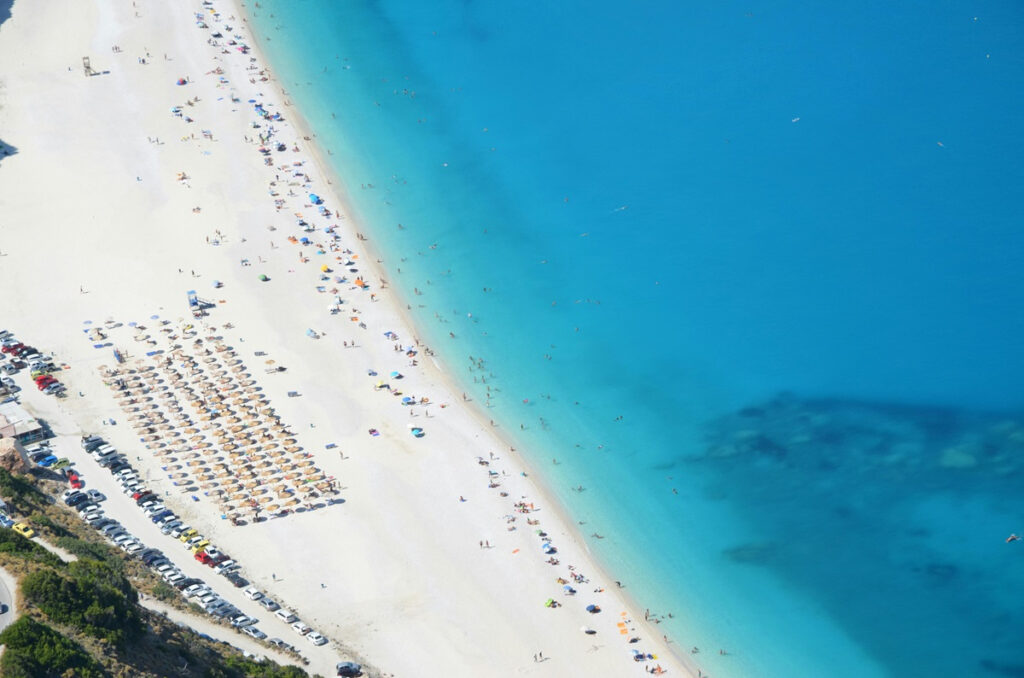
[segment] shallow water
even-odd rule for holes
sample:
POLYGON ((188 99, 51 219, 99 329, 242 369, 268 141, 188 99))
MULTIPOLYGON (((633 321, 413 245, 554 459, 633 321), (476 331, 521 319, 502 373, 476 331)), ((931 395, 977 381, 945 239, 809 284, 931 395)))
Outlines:
POLYGON ((609 3, 348 2, 262 0, 253 21, 290 96, 307 117, 346 187, 361 228, 375 241, 427 340, 522 448, 582 525, 592 546, 645 608, 675 615, 661 626, 715 676, 1013 675, 1024 666, 1024 652, 1010 642, 1023 621, 1000 593, 1020 589, 1020 550, 1002 539, 1020 526, 1020 450, 1014 433, 1024 401, 1024 285, 1018 280, 1024 242, 1019 223, 1024 65, 1018 46, 1024 15, 1016 3, 864 4, 844 8, 795 1, 762 6, 652 2, 630 7, 609 3), (761 442, 725 455, 736 438, 761 442))

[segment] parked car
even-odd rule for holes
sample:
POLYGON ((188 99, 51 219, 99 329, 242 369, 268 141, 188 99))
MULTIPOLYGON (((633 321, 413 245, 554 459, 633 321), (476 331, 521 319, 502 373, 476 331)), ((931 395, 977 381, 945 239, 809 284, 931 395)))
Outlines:
POLYGON ((256 618, 244 614, 240 614, 231 619, 232 626, 239 628, 252 625, 259 622, 256 618))
POLYGON ((101 459, 97 462, 100 466, 108 469, 124 462, 124 457, 117 455, 113 455, 101 459))
POLYGON ((355 678, 362 675, 362 668, 360 664, 353 662, 341 662, 336 665, 337 675, 342 678, 355 678))
POLYGON ((255 601, 259 600, 263 597, 263 593, 258 590, 255 586, 244 589, 243 594, 249 599, 255 601))
POLYGON ((304 636, 311 631, 310 627, 300 621, 295 621, 291 626, 292 630, 293 630, 300 635, 304 636))
POLYGON ((164 524, 161 528, 161 532, 166 535, 170 535, 176 528, 182 525, 180 520, 176 519, 164 524))
POLYGON ((29 526, 23 522, 19 522, 14 524, 12 529, 17 533, 27 538, 33 538, 35 534, 34 530, 29 526))
POLYGON ((279 609, 280 605, 273 600, 266 596, 258 601, 260 605, 269 611, 273 611, 279 609))
POLYGON ((12 528, 15 523, 16 522, 12 519, 8 515, 4 513, 0 513, 0 525, 4 528, 12 528))
POLYGON ((80 489, 84 487, 84 483, 81 479, 81 476, 76 472, 72 472, 68 474, 68 479, 71 486, 76 489, 80 489))
POLYGON ((87 493, 91 501, 97 502, 101 502, 105 500, 106 496, 101 492, 95 489, 90 489, 87 493))
POLYGON ((315 646, 320 646, 325 644, 329 641, 324 636, 319 633, 315 631, 311 631, 305 635, 306 640, 315 646))
POLYGON ((93 435, 82 436, 80 443, 83 450, 89 451, 93 448, 98 446, 104 443, 104 440, 99 436, 93 435))
POLYGON ((221 563, 216 567, 214 571, 218 574, 225 574, 239 567, 237 563, 233 560, 230 559, 221 563))
POLYGON ((78 495, 72 497, 64 502, 70 507, 76 507, 79 505, 86 503, 91 503, 89 498, 87 494, 83 493, 79 493, 78 495))
POLYGON ((233 571, 225 575, 225 577, 235 588, 241 588, 246 586, 250 584, 250 582, 233 571))
POLYGON ((199 562, 205 565, 212 565, 212 560, 204 551, 199 551, 194 554, 194 558, 199 562))
POLYGON ((280 608, 275 612, 275 616, 282 621, 286 623, 291 623, 297 620, 299 618, 292 612, 284 608, 280 608))
POLYGON ((175 528, 171 530, 170 535, 171 536, 176 539, 180 537, 185 531, 192 528, 188 525, 182 522, 182 524, 175 526, 175 528))
POLYGON ((248 626, 243 628, 243 632, 253 638, 259 640, 266 638, 266 634, 254 626, 248 626))

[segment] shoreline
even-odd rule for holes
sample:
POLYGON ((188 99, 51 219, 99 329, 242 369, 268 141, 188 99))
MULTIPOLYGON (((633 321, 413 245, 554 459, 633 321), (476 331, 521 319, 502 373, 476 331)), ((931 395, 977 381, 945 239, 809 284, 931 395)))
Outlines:
MULTIPOLYGON (((476 421, 481 430, 487 431, 502 443, 516 463, 527 471, 532 484, 541 500, 551 508, 561 522, 569 527, 568 538, 589 557, 594 570, 605 581, 619 581, 590 548, 571 513, 553 488, 519 450, 523 447, 513 434, 508 434, 489 424, 489 418, 474 397, 460 404, 476 421)), ((329 191, 339 202, 345 223, 352 235, 362 231, 353 215, 357 213, 345 187, 345 183, 326 160, 314 129, 293 100, 289 99, 289 103, 284 104, 295 118, 289 120, 301 137, 309 137, 307 147, 322 175, 328 179, 329 191)), ((261 34, 256 31, 245 0, 228 0, 243 19, 253 39, 252 49, 269 73, 271 81, 279 87, 283 97, 288 97, 276 74, 277 70, 268 57, 260 42, 261 34)), ((625 586, 617 589, 617 594, 634 613, 635 623, 652 637, 659 637, 658 626, 636 614, 643 607, 625 586)), ((407 306, 412 301, 405 298, 400 288, 389 282, 388 288, 395 297, 397 310, 405 325, 413 330, 415 343, 429 350, 429 346, 421 344, 416 333, 417 325, 407 306)), ((453 395, 467 389, 452 372, 445 368, 443 358, 432 353, 431 362, 435 373, 453 395)), ((378 279, 387 280, 386 271, 379 262, 384 256, 375 246, 373 238, 368 235, 358 242, 369 257, 367 265, 378 279)), ((699 668, 683 653, 678 650, 678 643, 667 636, 669 642, 665 646, 672 657, 687 670, 691 676, 699 673, 699 668)), ((367 230, 373 229, 368 223, 367 230)))
MULTIPOLYGON (((49 172, 45 183, 40 183, 40 176, 29 173, 21 179, 20 186, 29 196, 41 191, 43 186, 70 186, 69 194, 77 196, 84 205, 83 215, 94 220, 103 220, 113 236, 108 242, 107 234, 102 231, 92 231, 91 238, 99 240, 99 250, 94 242, 81 243, 84 246, 80 250, 73 241, 70 248, 66 242, 56 247, 51 254, 60 271, 59 280, 51 281, 50 285, 35 290, 35 276, 24 274, 31 270, 29 262, 12 257, 11 263, 18 263, 19 266, 9 267, 14 276, 22 275, 11 281, 18 283, 11 286, 13 296, 33 290, 34 295, 23 294, 23 298, 31 300, 26 307, 8 314, 9 324, 20 330, 18 316, 24 316, 25 333, 36 332, 41 338, 32 340, 45 344, 49 340, 49 347, 60 351, 74 366, 86 362, 96 363, 97 353, 90 353, 79 342, 82 336, 78 335, 79 326, 71 322, 68 327, 53 327, 46 318, 41 317, 36 304, 60 308, 70 305, 73 314, 65 314, 66 318, 97 317, 108 317, 118 304, 112 300, 118 294, 122 304, 131 309, 125 320, 131 317, 130 314, 138 314, 142 309, 152 309, 151 312, 169 299, 179 308, 182 300, 178 298, 182 293, 177 289, 182 287, 182 278, 160 279, 160 268, 166 267, 167 273, 172 273, 173 256, 185 257, 184 261, 198 261, 197 267, 203 275, 209 276, 210 268, 215 268, 214 276, 220 268, 237 283, 242 281, 245 270, 231 265, 226 254, 230 253, 230 258, 241 252, 256 246, 251 244, 247 247, 242 246, 245 238, 225 242, 224 253, 201 245, 201 227, 213 220, 217 222, 217 209, 231 210, 232 200, 223 192, 229 189, 217 186, 217 191, 202 191, 201 178, 196 180, 195 186, 189 186, 191 189, 200 188, 193 195, 203 195, 209 199, 204 203, 204 215, 188 223, 187 216, 180 216, 177 208, 198 204, 201 198, 192 198, 190 203, 183 204, 189 198, 177 197, 182 192, 167 179, 164 179, 171 188, 161 188, 158 182, 155 194, 152 189, 141 197, 126 196, 109 217, 99 208, 99 203, 93 207, 80 193, 73 192, 82 190, 82 187, 74 188, 74 179, 77 168, 89 167, 90 158, 88 156, 87 146, 69 145, 69 152, 60 152, 68 164, 68 176, 61 176, 60 172, 53 172, 56 176, 51 179, 49 172), (133 238, 137 224, 146 223, 133 215, 152 214, 151 218, 155 228, 177 226, 184 239, 178 238, 176 233, 163 243, 157 241, 147 244, 145 251, 135 251, 132 247, 137 242, 133 238), (85 286, 90 296, 57 298, 63 286, 71 287, 74 283, 69 283, 78 276, 87 275, 85 285, 78 283, 80 293, 86 294, 85 286), (126 277, 138 276, 138 289, 127 289, 123 283, 126 277), (108 265, 106 272, 94 269, 101 268, 89 264, 102 263, 107 256, 109 262, 122 264, 116 268, 108 265), (161 245, 171 248, 166 254, 160 251, 161 245), (137 259, 134 266, 125 265, 129 259, 137 259), (123 297, 134 294, 137 298, 133 301, 123 297), (214 217, 206 218, 205 212, 212 212, 214 217), (86 266, 82 267, 82 261, 76 261, 75 258, 84 259, 86 266), (156 195, 158 202, 154 203, 152 196, 156 195), (100 279, 101 273, 107 277, 100 279), (85 358, 75 358, 79 354, 85 358), (197 244, 193 244, 194 239, 198 240, 197 244), (156 210, 151 206, 157 204, 156 210), (127 213, 122 215, 122 209, 127 213), (108 302, 101 300, 107 298, 108 302)), ((158 129, 177 129, 177 127, 169 127, 165 113, 159 117, 156 101, 139 104, 131 99, 138 99, 138 92, 149 90, 156 94, 154 99, 165 99, 171 83, 154 83, 150 75, 145 81, 129 73, 133 66, 111 67, 114 76, 108 79, 88 79, 81 82, 81 73, 74 72, 73 75, 77 80, 67 80, 67 84, 92 97, 89 101, 100 112, 107 112, 112 121, 102 121, 110 127, 110 133, 123 134, 126 129, 131 129, 132 133, 144 135, 148 128, 144 128, 143 123, 158 129), (143 108, 140 119, 134 128, 128 128, 127 123, 120 123, 126 126, 119 127, 116 113, 125 113, 123 109, 134 103, 143 108), (128 91, 128 100, 113 104, 123 110, 102 108, 111 103, 103 98, 119 92, 128 91), (103 88, 102 94, 96 90, 103 88), (118 88, 128 88, 126 91, 118 88)), ((461 460, 439 455, 436 447, 443 446, 446 436, 453 442, 460 441, 480 452, 482 448, 479 440, 482 437, 497 443, 506 442, 503 435, 482 421, 482 415, 474 403, 462 403, 468 405, 460 410, 457 395, 458 389, 451 389, 454 376, 445 370, 441 360, 429 368, 424 361, 419 361, 425 378, 418 380, 424 383, 425 390, 431 391, 432 389, 447 393, 454 407, 444 415, 434 415, 431 419, 439 420, 439 424, 447 419, 455 425, 460 419, 459 412, 476 423, 472 428, 461 428, 458 431, 442 432, 441 426, 432 426, 432 429, 439 429, 437 443, 428 443, 433 451, 429 453, 430 460, 447 464, 451 473, 458 475, 458 479, 474 484, 478 479, 469 476, 469 472, 461 465, 461 460), (440 382, 440 387, 435 388, 434 382, 440 382)), ((239 167, 254 175, 264 168, 257 168, 257 172, 251 172, 256 156, 251 145, 241 145, 240 141, 227 141, 239 119, 247 116, 244 112, 231 113, 219 110, 208 117, 214 122, 214 133, 225 146, 210 145, 211 152, 216 149, 215 160, 191 159, 191 145, 172 147, 177 142, 168 141, 166 148, 157 145, 155 154, 172 156, 170 160, 163 160, 161 156, 156 162, 163 165, 155 175, 152 171, 146 172, 144 181, 137 177, 144 190, 154 177, 167 176, 169 167, 182 166, 185 170, 187 163, 204 168, 207 166, 198 164, 203 162, 217 162, 215 166, 239 167), (231 156, 230 151, 235 147, 241 150, 237 158, 231 156), (220 148, 228 150, 227 159, 221 159, 220 148)), ((260 568, 261 576, 266 581, 270 565, 258 564, 251 554, 257 543, 272 544, 282 530, 306 530, 304 521, 311 525, 324 523, 326 526, 337 522, 345 523, 350 512, 358 518, 361 515, 359 512, 360 497, 354 488, 347 493, 353 497, 350 501, 354 505, 337 511, 332 509, 329 515, 312 515, 306 520, 306 517, 289 517, 282 524, 281 521, 274 521, 268 526, 254 526, 252 529, 232 530, 217 526, 215 521, 210 527, 211 534, 217 534, 233 551, 244 551, 246 544, 253 543, 248 549, 251 552, 245 559, 252 568, 260 568), (330 523, 323 522, 331 519, 330 523)), ((608 579, 578 531, 572 525, 565 510, 554 494, 543 482, 543 474, 535 474, 533 468, 516 452, 511 459, 512 465, 525 469, 533 476, 516 483, 530 488, 528 494, 534 501, 541 500, 544 510, 550 511, 551 519, 546 518, 549 514, 542 514, 546 525, 554 525, 561 534, 559 545, 566 548, 567 553, 580 553, 584 567, 595 581, 608 579)), ((267 327, 275 310, 273 302, 276 298, 276 309, 279 311, 293 308, 293 302, 286 298, 280 298, 289 288, 261 288, 260 297, 252 294, 253 284, 250 280, 247 289, 244 284, 231 284, 224 294, 228 298, 228 306, 217 309, 218 316, 214 322, 235 322, 237 316, 237 324, 244 324, 247 330, 267 327), (238 309, 244 313, 247 302, 251 308, 258 308, 261 318, 239 317, 235 302, 241 302, 242 308, 238 309), (242 297, 237 299, 234 289, 237 287, 242 297), (268 299, 267 295, 278 295, 268 299)), ((508 653, 522 642, 522 632, 504 636, 502 634, 513 633, 507 625, 512 621, 528 623, 543 616, 546 620, 552 613, 545 611, 538 605, 529 607, 530 610, 524 617, 522 604, 517 601, 507 601, 504 596, 493 597, 496 593, 488 591, 488 581, 459 584, 451 589, 451 595, 459 597, 459 590, 472 597, 479 592, 492 596, 479 611, 488 621, 493 622, 499 638, 510 641, 507 645, 502 647, 502 663, 512 660, 508 653)), ((330 186, 320 190, 337 200, 347 217, 337 227, 347 234, 356 230, 354 220, 350 216, 353 211, 340 194, 337 178, 319 155, 319 148, 310 128, 302 126, 305 122, 295 105, 285 106, 281 97, 275 91, 264 99, 280 106, 281 112, 289 114, 285 125, 291 126, 294 133, 301 137, 309 135, 308 145, 303 149, 303 154, 308 154, 321 173, 320 179, 332 180, 330 186)), ((134 155, 130 144, 111 140, 109 153, 114 162, 104 162, 103 170, 106 172, 88 191, 101 197, 125 193, 121 183, 126 178, 123 171, 118 174, 115 170, 123 169, 124 163, 138 162, 145 166, 155 161, 137 151, 134 155), (111 179, 104 184, 103 179, 111 179)), ((535 562, 532 559, 539 556, 527 555, 532 561, 521 565, 507 562, 493 563, 485 566, 497 571, 499 577, 508 576, 508 582, 515 585, 515 590, 532 592, 529 595, 536 595, 536 583, 556 572, 538 561, 535 562)), ((641 631, 646 650, 655 650, 659 656, 665 656, 661 663, 682 665, 683 662, 674 656, 670 646, 666 648, 649 626, 642 623, 636 614, 636 604, 627 593, 610 589, 604 593, 612 598, 607 607, 622 607, 633 612, 632 621, 641 631)), ((287 340, 280 327, 273 328, 276 332, 257 334, 258 339, 275 347, 274 355, 287 355, 289 362, 299 362, 301 356, 309 355, 305 362, 315 361, 317 357, 327 357, 328 343, 311 345, 296 355, 292 340, 287 340)), ((175 60, 180 57, 183 45, 191 45, 197 48, 197 54, 187 54, 185 57, 186 65, 190 59, 195 63, 209 63, 208 47, 198 44, 190 32, 192 29, 183 27, 178 31, 176 22, 170 37, 181 43, 173 46, 179 49, 173 52, 175 60)), ((241 204, 250 197, 253 200, 252 209, 262 208, 269 199, 258 191, 258 183, 255 181, 246 182, 247 177, 237 178, 238 186, 228 186, 235 190, 235 202, 241 204)), ((357 641, 356 651, 376 665, 386 666, 393 661, 392 653, 397 652, 397 648, 384 650, 378 640, 375 648, 358 647, 360 642, 364 644, 368 641, 357 641)), ((21 149, 22 157, 12 156, 16 168, 26 161, 36 162, 35 155, 40 155, 45 167, 45 147, 49 140, 47 137, 42 145, 27 139, 25 143, 15 143, 21 149)), ((558 637, 569 648, 578 644, 578 640, 572 641, 572 635, 578 638, 579 632, 573 627, 573 622, 566 619, 549 622, 553 638, 558 637)), ((396 288, 389 285, 389 291, 395 295, 394 303, 382 304, 377 314, 386 313, 388 305, 397 318, 402 329, 414 329, 415 325, 401 307, 401 296, 396 288)), ((303 373, 300 367, 307 367, 307 365, 296 365, 296 379, 309 386, 311 402, 317 403, 317 394, 323 397, 324 405, 315 404, 316 411, 326 414, 330 404, 336 404, 330 393, 322 390, 318 393, 313 382, 302 382, 303 373)), ((76 117, 66 118, 63 113, 51 112, 44 123, 58 123, 60 130, 67 128, 69 131, 63 133, 73 136, 75 130, 81 127, 81 122, 76 117)), ((61 410, 78 410, 66 413, 81 427, 83 407, 94 408, 94 402, 80 402, 73 398, 61 410)), ((367 448, 364 431, 358 442, 353 432, 348 435, 342 449, 351 455, 361 455, 363 448, 367 448)), ((108 25, 106 29, 112 31, 112 35, 124 35, 126 39, 153 39, 153 35, 137 35, 134 30, 127 30, 130 19, 126 23, 115 23, 113 29, 108 25)), ((387 472, 393 476, 387 480, 393 483, 396 474, 403 473, 407 475, 415 471, 415 461, 406 461, 407 456, 400 457, 397 463, 401 463, 403 467, 395 466, 395 461, 387 472), (412 471, 402 469, 410 464, 414 466, 412 471)), ((418 448, 414 451, 406 437, 399 440, 392 435, 388 441, 395 446, 395 452, 416 451, 419 456, 429 456, 426 449, 418 448)), ((345 470, 346 480, 359 477, 360 473, 368 477, 380 472, 379 463, 364 465, 357 470, 345 470)), ((453 608, 452 620, 462 634, 475 632, 472 627, 466 626, 467 619, 464 611, 454 614, 455 610, 463 610, 457 606, 453 608)), ((373 406, 373 415, 396 424, 401 418, 395 419, 394 406, 373 406)), ((353 382, 360 390, 333 394, 345 402, 351 398, 361 399, 362 389, 368 385, 365 382, 353 382)), ((92 391, 96 385, 96 374, 72 375, 72 379, 81 379, 83 390, 92 391)), ((448 572, 449 579, 444 579, 442 594, 452 585, 451 579, 464 569, 445 571, 444 560, 437 561, 442 564, 435 568, 439 572, 448 572)), ((304 406, 282 400, 274 403, 293 415, 303 412, 304 406)), ((46 124, 30 125, 26 121, 21 126, 11 125, 15 132, 26 134, 25 130, 40 129, 45 136, 46 124)), ((549 669, 546 661, 537 669, 558 670, 556 667, 580 650, 565 649, 567 656, 554 661, 549 669)), ((464 533, 467 525, 470 530, 477 529, 474 525, 483 524, 479 516, 460 518, 465 524, 460 527, 464 533)), ((614 670, 613 666, 618 666, 619 661, 586 660, 602 670, 614 670)), ((385 515, 381 528, 403 530, 400 515, 390 522, 385 515)), ((241 223, 241 214, 237 214, 233 220, 230 212, 225 212, 228 229, 233 229, 238 221, 239 231, 244 233, 241 223)), ((372 241, 353 241, 351 243, 373 258, 372 241)), ((18 238, 15 227, 11 227, 14 235, 11 243, 14 250, 24 249, 30 242, 18 238)), ((337 548, 344 548, 344 544, 321 544, 324 549, 331 548, 326 552, 330 558, 337 554, 337 548)), ((489 505, 495 503, 494 495, 476 490, 474 495, 485 499, 489 505)), ((161 8, 164 12, 176 12, 183 17, 192 11, 188 8, 161 8)), ((38 69, 46 66, 30 65, 23 67, 31 79, 38 69)), ((400 551, 392 555, 392 566, 397 568, 404 556, 400 551)), ((206 97, 200 107, 205 111, 215 104, 213 97, 206 97)), ((415 522, 406 523, 406 529, 423 530, 424 524, 415 522)), ((280 395, 285 386, 269 387, 269 379, 262 380, 268 383, 268 390, 273 391, 273 395, 280 395)), ((261 65, 267 64, 264 53, 256 45, 251 46, 262 61, 261 65)), ((101 54, 96 61, 110 62, 128 57, 109 57, 101 54)), ((48 206, 54 214, 66 214, 66 210, 59 205, 48 206)), ((370 563, 371 569, 365 569, 364 574, 373 577, 378 566, 376 563, 370 563)), ((341 467, 332 459, 325 463, 332 472, 341 467)), ((196 80, 196 87, 208 90, 209 81, 196 80)), ((448 637, 451 652, 460 647, 460 643, 448 637)), ((317 606, 308 599, 298 605, 304 609, 317 606)), ((296 548, 294 553, 281 555, 302 558, 304 551, 296 548)), ((233 81, 240 70, 237 64, 228 73, 233 81)), ((332 359, 336 363, 348 360, 348 355, 335 355, 332 359)), ((427 507, 436 502, 431 494, 424 495, 427 507)), ((366 263, 366 268, 380 273, 374 261, 366 263)), ((363 506, 368 506, 373 499, 372 485, 369 488, 371 492, 363 506)), ((152 147, 140 146, 141 153, 153 153, 152 147)), ((11 21, 17 24, 22 14, 16 11, 11 21)), ((546 626, 543 623, 533 633, 545 633, 546 626)), ((23 89, 15 93, 10 87, 7 92, 16 96, 23 96, 23 89)), ((9 38, 11 26, 5 25, 4 38, 9 38)), ((309 434, 312 439, 319 439, 324 435, 318 432, 309 434)), ((166 63, 161 70, 179 70, 176 65, 170 67, 166 63)), ((68 206, 72 213, 78 213, 80 205, 68 206)), ((268 87, 278 86, 278 81, 272 79, 267 84, 268 87)), ((422 619, 444 620, 444 617, 425 616, 422 619)), ((521 543, 524 538, 517 533, 514 543, 521 543)), ((606 627, 605 621, 595 618, 593 622, 606 627)), ((0 173, 7 175, 11 170, 2 166, 0 173)), ((482 619, 472 626, 488 626, 482 619)), ((244 17, 244 10, 237 5, 232 5, 244 17)), ((281 285, 287 285, 287 277, 277 276, 282 280, 281 285)), ((309 310, 309 303, 303 303, 300 310, 309 310)), ((293 592, 288 594, 301 599, 303 594, 293 592)), ((496 517, 486 518, 489 525, 497 520, 496 517)), ((624 653, 610 649, 616 658, 624 653)), ((452 563, 459 564, 460 569, 471 566, 459 564, 458 560, 453 560, 452 563)), ((219 173, 207 170, 209 176, 220 176, 219 173)), ((50 132, 59 141, 59 131, 50 132)), ((47 223, 48 218, 44 209, 43 223, 47 223)), ((54 223, 71 223, 59 218, 54 223)), ((316 445, 306 444, 307 449, 316 449, 316 445)), ((19 203, 14 207, 28 211, 28 207, 20 207, 19 203)), ((353 573, 353 580, 359 580, 358 573, 353 573)), ((97 133, 97 138, 110 139, 97 133)), ((366 426, 366 421, 361 421, 359 427, 366 426)), ((87 9, 80 9, 78 14, 85 13, 87 9)), ((92 38, 93 42, 99 42, 101 38, 92 38)), ((202 168, 196 174, 202 178, 202 168)), ((370 351, 368 336, 366 351, 370 351)), ((334 634, 336 637, 345 637, 345 634, 334 634)), ((171 139, 164 132, 159 135, 171 139)), ((293 421, 298 421, 298 416, 292 416, 293 421)), ((182 259, 178 258, 180 272, 182 259)), ((366 353, 360 345, 360 354, 366 353)), ((408 504, 416 506, 411 498, 408 504)), ((21 12, 27 11, 22 3, 21 12)), ((18 141, 17 139, 5 139, 5 141, 18 141)), ((577 660, 582 661, 583 655, 577 657, 577 660)), ((33 214, 31 211, 24 212, 25 215, 33 214)), ((351 374, 353 371, 350 364, 348 369, 351 374)), ((125 317, 119 310, 117 315, 125 317)), ((513 537, 502 537, 506 541, 513 537)), ((21 213, 16 210, 15 218, 21 213)), ((63 414, 55 414, 54 417, 63 416, 63 414)), ((325 453, 316 452, 319 457, 325 453)), ((434 545, 434 548, 440 548, 440 544, 434 545)), ((117 12, 106 8, 107 12, 117 12)), ((243 84, 242 89, 250 89, 243 84)), ((611 616, 611 608, 606 616, 611 616)), ((383 624, 388 624, 385 616, 383 624)), ((605 657, 607 653, 601 653, 601 657, 605 657)), ((335 350, 335 353, 342 354, 343 352, 335 350)), ((238 341, 246 340, 241 336, 238 341)), ((50 59, 43 61, 61 61, 50 59)), ((510 671, 513 665, 507 665, 510 671)), ((100 413, 95 413, 96 420, 100 413)), ((452 450, 459 446, 452 445, 452 450)), ((337 585, 332 582, 332 589, 337 585)), ((248 203, 244 203, 246 207, 250 207, 248 203)), ((336 343, 335 336, 331 340, 336 343)), ((566 608, 570 607, 566 600, 566 608)), ((430 642, 425 638, 422 642, 430 642)), ((197 286, 194 280, 192 286, 197 286)), ((336 334, 333 329, 330 334, 336 334)), ((297 321, 302 322, 301 316, 297 321)), ((310 368, 305 371, 311 373, 310 368)), ((349 535, 350 539, 356 535, 349 535)), ((397 543, 404 546, 404 542, 397 543)), ((107 40, 110 36, 101 39, 107 40)), ((431 553, 431 556, 440 554, 431 553)))

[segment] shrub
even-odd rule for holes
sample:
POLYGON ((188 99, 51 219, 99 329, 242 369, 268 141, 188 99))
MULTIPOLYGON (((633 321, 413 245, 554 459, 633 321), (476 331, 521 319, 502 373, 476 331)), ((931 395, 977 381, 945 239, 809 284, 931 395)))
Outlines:
POLYGON ((118 572, 124 572, 124 562, 110 547, 100 543, 89 542, 73 536, 61 536, 56 541, 56 545, 81 558, 103 562, 118 572))
POLYGON ((127 640, 135 637, 141 632, 141 622, 135 605, 136 595, 129 582, 106 564, 90 560, 79 560, 68 565, 68 577, 49 569, 43 569, 26 575, 21 582, 21 590, 27 601, 38 607, 55 623, 74 627, 82 632, 121 646, 127 640))
POLYGON ((46 527, 55 535, 59 537, 68 535, 71 533, 65 527, 56 523, 48 516, 42 513, 37 512, 28 517, 28 521, 38 526, 46 527))
POLYGON ((0 643, 6 645, 6 650, 0 660, 0 673, 7 678, 56 678, 63 675, 72 675, 83 678, 98 678, 103 675, 102 669, 77 643, 64 637, 48 626, 23 615, 0 634, 0 643))
POLYGON ((24 557, 29 560, 56 566, 61 563, 60 558, 28 539, 7 529, 0 529, 0 552, 12 553, 24 557))

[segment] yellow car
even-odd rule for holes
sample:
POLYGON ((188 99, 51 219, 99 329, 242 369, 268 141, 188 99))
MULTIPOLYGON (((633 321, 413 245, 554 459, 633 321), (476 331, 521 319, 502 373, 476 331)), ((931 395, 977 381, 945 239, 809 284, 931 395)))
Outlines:
POLYGON ((36 535, 33 529, 24 523, 19 522, 14 525, 12 529, 16 532, 28 538, 32 538, 36 535))
POLYGON ((179 541, 184 542, 182 543, 186 542, 192 537, 199 533, 195 528, 191 528, 186 531, 179 536, 179 541))
POLYGON ((191 549, 192 553, 195 554, 205 550, 209 544, 209 540, 205 539, 193 545, 191 549))

